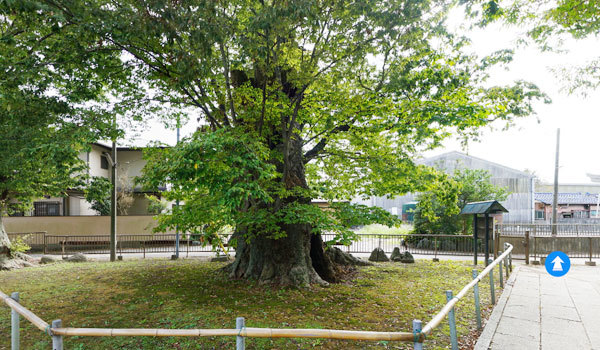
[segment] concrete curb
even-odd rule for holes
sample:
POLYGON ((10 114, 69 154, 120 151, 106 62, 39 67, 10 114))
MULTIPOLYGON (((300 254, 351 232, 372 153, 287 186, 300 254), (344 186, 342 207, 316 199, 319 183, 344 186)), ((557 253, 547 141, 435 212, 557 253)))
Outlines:
POLYGON ((486 323, 483 331, 479 337, 477 342, 475 345, 474 350, 488 350, 490 346, 504 310, 511 293, 514 282, 521 266, 515 266, 515 268, 506 282, 501 296, 493 310, 491 315, 486 323))

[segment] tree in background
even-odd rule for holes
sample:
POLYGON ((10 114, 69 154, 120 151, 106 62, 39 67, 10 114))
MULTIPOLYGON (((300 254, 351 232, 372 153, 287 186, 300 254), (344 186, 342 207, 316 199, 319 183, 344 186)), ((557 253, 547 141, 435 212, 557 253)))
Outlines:
POLYGON ((14 260, 6 259, 6 254, 16 248, 11 244, 1 219, 12 210, 22 210, 30 207, 32 200, 45 196, 63 196, 66 189, 79 188, 84 185, 85 164, 79 157, 80 152, 86 150, 89 143, 111 135, 111 122, 115 105, 106 104, 106 93, 117 88, 124 91, 128 84, 113 85, 114 78, 123 77, 124 70, 118 53, 106 51, 90 40, 84 40, 72 30, 74 26, 68 25, 59 10, 48 16, 38 16, 43 9, 50 11, 44 4, 25 1, 4 2, 0 3, 0 219, 0 267, 18 267, 14 260))
MULTIPOLYGON (((104 177, 94 176, 89 184, 84 188, 85 198, 91 205, 91 209, 97 211, 99 215, 110 215, 111 203, 111 198, 110 198, 112 186, 111 180, 104 177)), ((134 199, 127 172, 119 172, 117 179, 117 211, 119 215, 127 215, 128 209, 133 205, 134 199)))
POLYGON ((174 185, 164 195, 170 200, 178 199, 186 204, 164 215, 161 224, 197 229, 205 226, 208 236, 226 225, 235 228, 236 260, 229 268, 231 277, 299 286, 338 280, 335 265, 325 252, 321 232, 337 232, 339 240, 352 239, 347 223, 366 223, 375 220, 393 223, 381 210, 343 204, 324 212, 311 204, 311 198, 347 200, 355 196, 385 195, 427 190, 429 183, 439 177, 433 170, 412 163, 419 151, 435 147, 453 132, 469 137, 496 120, 511 124, 514 118, 532 114, 531 102, 544 97, 533 84, 517 82, 510 86, 485 86, 487 68, 510 60, 504 52, 482 59, 463 53, 466 40, 445 31, 445 17, 454 0, 336 1, 177 1, 141 0, 47 2, 24 0, 28 7, 8 5, 16 16, 26 15, 33 22, 53 19, 59 28, 66 28, 78 43, 73 51, 92 46, 97 54, 109 52, 121 57, 120 66, 137 88, 119 92, 130 104, 122 103, 120 111, 134 113, 149 100, 198 117, 203 126, 175 148, 151 151, 142 184, 151 189, 168 182, 174 185))
POLYGON ((421 234, 456 234, 460 232, 464 234, 472 234, 472 216, 459 215, 460 211, 467 203, 488 200, 504 201, 508 195, 507 188, 493 185, 490 180, 492 175, 487 171, 476 169, 468 169, 460 170, 456 169, 452 176, 436 183, 432 190, 420 194, 417 198, 418 203, 415 211, 414 228, 414 233, 421 234))
POLYGON ((87 187, 86 187, 84 192, 86 201, 91 204, 91 209, 95 210, 100 215, 106 216, 111 214, 110 213, 111 204, 110 199, 110 192, 112 188, 111 182, 108 178, 94 176, 87 187))

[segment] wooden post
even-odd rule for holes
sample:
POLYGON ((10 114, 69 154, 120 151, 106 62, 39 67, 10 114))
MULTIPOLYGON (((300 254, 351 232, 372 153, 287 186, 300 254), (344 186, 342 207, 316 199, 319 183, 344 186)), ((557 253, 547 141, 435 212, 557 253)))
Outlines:
POLYGON ((240 335, 242 330, 245 326, 245 321, 244 317, 237 317, 236 320, 236 328, 238 331, 238 335, 236 338, 236 350, 245 350, 245 339, 244 337, 240 335))
MULTIPOLYGON (((20 346, 20 333, 19 335, 20 327, 20 316, 17 311, 11 308, 11 350, 19 350, 20 346)), ((17 302, 19 302, 19 292, 13 292, 10 297, 17 302)))
POLYGON ((501 261, 498 265, 499 269, 499 277, 500 287, 503 288, 504 288, 503 275, 502 267, 502 263, 501 261))
POLYGON ((423 344, 420 340, 420 335, 422 328, 422 321, 420 320, 414 319, 413 321, 413 325, 414 343, 413 341, 414 346, 414 350, 423 350, 423 344))
MULTIPOLYGON (((490 285, 491 301, 492 305, 495 305, 495 288, 493 276, 493 269, 491 269, 489 275, 490 285)), ((488 265, 492 262, 491 259, 488 261, 488 265)))
POLYGON ((47 245, 46 232, 44 232, 43 235, 43 254, 47 254, 47 245))
MULTIPOLYGON (((480 330, 482 329, 482 324, 480 306, 479 287, 477 282, 474 286, 474 292, 475 308, 477 325, 477 329, 480 330)), ((475 268, 472 272, 473 279, 476 279, 478 275, 478 272, 475 268)))
POLYGON ((530 248, 529 250, 530 244, 530 235, 529 231, 525 231, 525 239, 524 243, 525 251, 525 262, 528 266, 530 259, 530 248))
MULTIPOLYGON (((450 311, 448 315, 449 326, 450 330, 450 334, 452 350, 458 350, 457 334, 456 327, 455 315, 454 306, 450 311)), ((447 290, 446 292, 446 296, 447 302, 450 302, 453 298, 452 292, 451 290, 447 290)))
POLYGON ((143 253, 143 257, 145 260, 146 255, 145 240, 144 240, 140 243, 142 243, 143 253))
POLYGON ((478 261, 478 248, 477 239, 478 239, 477 214, 474 214, 473 222, 473 234, 474 254, 474 265, 477 266, 478 261))
POLYGON ((486 267, 489 263, 489 218, 489 214, 485 214, 485 231, 484 229, 485 235, 485 257, 486 267))
MULTIPOLYGON (((507 281, 508 283, 509 273, 509 267, 508 262, 509 258, 507 257, 506 256, 503 260, 503 262, 505 266, 506 276, 507 281)), ((506 241, 504 244, 504 250, 505 252, 508 248, 508 244, 506 241)))
POLYGON ((498 257, 498 253, 500 249, 500 244, 499 239, 500 235, 499 231, 495 230, 494 231, 494 238, 493 242, 494 246, 494 260, 498 257))
MULTIPOLYGON (((52 335, 52 340, 53 350, 63 350, 63 339, 62 335, 52 335)), ((52 328, 62 328, 62 322, 59 318, 59 320, 53 320, 52 323, 52 328)))
POLYGON ((589 266, 596 266, 596 263, 593 261, 592 260, 593 251, 592 246, 592 237, 589 237, 589 261, 586 261, 585 264, 589 266))

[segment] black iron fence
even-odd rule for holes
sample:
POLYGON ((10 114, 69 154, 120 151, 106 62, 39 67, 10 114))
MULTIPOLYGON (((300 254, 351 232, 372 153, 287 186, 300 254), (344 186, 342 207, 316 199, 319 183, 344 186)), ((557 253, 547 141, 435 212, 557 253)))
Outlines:
MULTIPOLYGON (((357 239, 349 245, 338 245, 334 243, 335 234, 323 234, 323 241, 329 242, 347 252, 352 253, 369 253, 378 247, 382 249, 387 253, 391 253, 395 247, 399 247, 402 252, 407 251, 413 254, 432 255, 473 255, 474 244, 472 236, 458 235, 367 234, 357 235, 357 239)), ((79 252, 89 254, 108 254, 110 249, 110 235, 49 235, 41 231, 40 233, 10 233, 8 237, 12 239, 20 237, 32 248, 30 252, 42 252, 46 254, 54 254, 67 255, 79 252)), ((133 253, 145 254, 174 252, 176 234, 125 234, 117 236, 117 255, 133 253)), ((220 235, 210 242, 199 236, 183 234, 180 238, 180 254, 220 252, 234 253, 235 249, 227 244, 232 235, 220 235)), ((484 242, 480 238, 477 245, 477 252, 484 254, 484 242)), ((490 253, 494 242, 490 239, 490 253)))

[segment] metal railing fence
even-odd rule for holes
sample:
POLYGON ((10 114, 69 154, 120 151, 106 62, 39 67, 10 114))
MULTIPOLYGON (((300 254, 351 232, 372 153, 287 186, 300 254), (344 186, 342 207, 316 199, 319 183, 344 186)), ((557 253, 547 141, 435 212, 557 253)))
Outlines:
POLYGON ((20 239, 31 248, 29 251, 34 252, 45 252, 44 248, 45 246, 45 241, 46 231, 41 231, 39 232, 17 232, 7 233, 9 240, 14 241, 12 240, 20 239))
POLYGON ((536 223, 532 224, 526 223, 524 224, 497 224, 496 227, 504 236, 524 236, 525 232, 529 232, 533 236, 551 236, 553 227, 556 226, 557 236, 600 236, 600 224, 570 224, 562 223, 554 224, 536 223))
MULTIPOLYGON (((417 255, 473 255, 474 245, 472 236, 460 235, 398 234, 359 234, 357 240, 346 246, 336 245, 348 253, 370 253, 376 248, 381 248, 387 253, 391 253, 396 246, 402 250, 417 255)), ((97 254, 109 254, 110 235, 50 235, 44 234, 36 245, 37 250, 48 254, 67 255, 76 253, 97 254)), ((141 253, 145 258, 145 254, 174 252, 176 234, 124 234, 117 236, 117 254, 141 253)), ((222 235, 218 237, 222 245, 217 243, 215 249, 211 243, 197 236, 183 234, 180 239, 180 253, 185 254, 203 252, 208 253, 224 249, 231 253, 236 250, 228 245, 231 234, 222 235)), ((335 240, 335 234, 323 234, 323 241, 328 242, 335 240)), ((484 241, 479 238, 477 246, 478 253, 484 253, 484 241)), ((490 240, 490 251, 492 251, 492 240, 490 240)))
POLYGON ((235 329, 128 329, 94 328, 68 328, 62 327, 62 320, 55 320, 49 324, 19 303, 19 294, 15 292, 9 297, 0 290, 0 299, 11 308, 11 338, 12 350, 19 350, 20 338, 20 324, 19 315, 24 317, 40 330, 52 337, 53 350, 63 350, 63 336, 109 337, 116 336, 151 336, 155 337, 168 336, 193 337, 220 336, 236 336, 236 349, 245 350, 245 338, 317 338, 359 340, 382 341, 396 341, 413 342, 414 349, 422 350, 424 342, 431 333, 448 317, 452 350, 458 350, 458 342, 454 307, 466 294, 470 289, 474 289, 475 299, 475 306, 478 328, 481 328, 479 293, 478 283, 489 274, 491 303, 495 305, 494 274, 494 267, 498 266, 500 285, 504 285, 502 268, 503 264, 507 279, 512 268, 512 259, 511 254, 513 247, 509 244, 505 244, 503 253, 495 261, 490 259, 487 267, 480 273, 473 269, 473 280, 465 286, 461 290, 456 296, 452 296, 452 291, 445 291, 447 302, 439 312, 423 327, 421 320, 413 320, 413 332, 382 332, 324 329, 291 329, 257 328, 245 327, 244 318, 237 317, 235 329))

